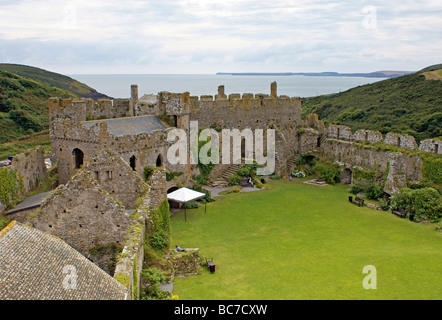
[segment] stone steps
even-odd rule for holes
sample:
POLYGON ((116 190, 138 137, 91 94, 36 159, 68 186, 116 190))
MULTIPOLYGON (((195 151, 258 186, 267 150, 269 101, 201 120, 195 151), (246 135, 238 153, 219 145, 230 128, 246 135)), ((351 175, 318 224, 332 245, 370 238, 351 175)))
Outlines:
POLYGON ((236 171, 243 165, 239 164, 232 164, 221 173, 215 180, 211 185, 213 187, 225 187, 229 186, 229 180, 228 180, 231 175, 236 173, 236 171))

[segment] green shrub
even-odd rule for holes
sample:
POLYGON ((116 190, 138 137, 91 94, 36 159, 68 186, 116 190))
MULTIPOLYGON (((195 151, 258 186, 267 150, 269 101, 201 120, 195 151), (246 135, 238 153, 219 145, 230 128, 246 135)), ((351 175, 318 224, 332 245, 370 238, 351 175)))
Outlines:
POLYGON ((248 168, 244 167, 243 167, 239 169, 238 169, 236 173, 238 176, 243 177, 247 177, 251 175, 251 174, 248 168))
POLYGON ((183 208, 190 209, 198 208, 200 205, 201 204, 197 201, 192 201, 185 203, 183 206, 183 208))
POLYGON ((174 172, 166 171, 166 181, 170 181, 174 179, 176 177, 182 176, 183 172, 174 172))
POLYGON ((1 215, 0 216, 0 230, 4 229, 10 222, 10 219, 8 217, 1 215))
POLYGON ((169 238, 166 233, 165 231, 161 230, 154 232, 149 238, 151 246, 156 250, 161 250, 166 249, 169 245, 169 238))
POLYGON ((230 185, 237 185, 241 179, 241 177, 236 174, 233 174, 229 176, 228 179, 230 185))
POLYGON ((154 167, 150 166, 145 166, 143 170, 143 173, 145 181, 148 181, 153 173, 155 169, 154 167))
POLYGON ((340 169, 339 165, 336 164, 331 162, 324 162, 320 161, 315 164, 315 166, 311 169, 318 174, 319 178, 320 178, 328 183, 332 184, 336 183, 340 181, 340 169))
POLYGON ((415 220, 428 220, 432 222, 440 221, 442 217, 442 197, 438 191, 433 188, 429 187, 427 188, 422 188, 413 190, 408 188, 403 188, 400 192, 394 193, 391 199, 391 207, 394 209, 405 209, 409 213, 415 213, 415 220))
POLYGON ((366 191, 365 189, 365 194, 368 199, 376 200, 382 196, 383 194, 383 189, 379 186, 372 184, 374 185, 370 186, 366 191))

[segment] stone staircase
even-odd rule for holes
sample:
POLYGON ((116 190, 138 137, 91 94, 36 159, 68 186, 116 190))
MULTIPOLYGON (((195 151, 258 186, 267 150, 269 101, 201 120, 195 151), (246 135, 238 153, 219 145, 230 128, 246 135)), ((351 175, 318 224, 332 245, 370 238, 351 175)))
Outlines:
POLYGON ((213 187, 228 187, 229 185, 229 178, 232 174, 236 173, 237 170, 241 168, 242 164, 232 164, 224 170, 215 180, 211 185, 213 187))
POLYGON ((286 166, 287 170, 288 174, 289 173, 294 170, 295 166, 295 164, 296 160, 301 156, 299 155, 295 155, 293 156, 287 160, 286 166))

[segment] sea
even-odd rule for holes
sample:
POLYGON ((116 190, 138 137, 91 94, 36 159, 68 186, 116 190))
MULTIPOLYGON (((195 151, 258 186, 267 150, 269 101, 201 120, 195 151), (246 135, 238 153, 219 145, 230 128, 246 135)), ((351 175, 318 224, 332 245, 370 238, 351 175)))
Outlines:
POLYGON ((139 98, 145 94, 156 94, 162 91, 176 93, 189 92, 191 96, 214 95, 218 94, 218 86, 225 85, 225 94, 241 93, 259 93, 270 94, 270 85, 273 81, 277 81, 277 94, 292 97, 311 97, 342 92, 355 87, 383 80, 386 78, 327 76, 314 76, 252 75, 178 74, 76 74, 71 74, 70 77, 90 86, 99 92, 113 98, 130 98, 130 91, 132 83, 138 85, 139 98))

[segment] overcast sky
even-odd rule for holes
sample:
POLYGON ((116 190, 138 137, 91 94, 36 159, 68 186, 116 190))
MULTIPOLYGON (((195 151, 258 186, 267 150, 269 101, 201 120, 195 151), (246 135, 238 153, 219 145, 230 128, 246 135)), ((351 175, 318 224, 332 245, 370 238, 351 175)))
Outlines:
POLYGON ((397 70, 414 71, 433 64, 442 63, 442 0, 344 1, 320 0, 204 0, 177 1, 173 0, 108 0, 104 1, 84 0, 61 1, 57 0, 0 0, 0 62, 30 65, 65 74, 86 73, 185 73, 209 74, 219 72, 317 72, 326 71, 349 72, 368 72, 382 70, 397 70))

